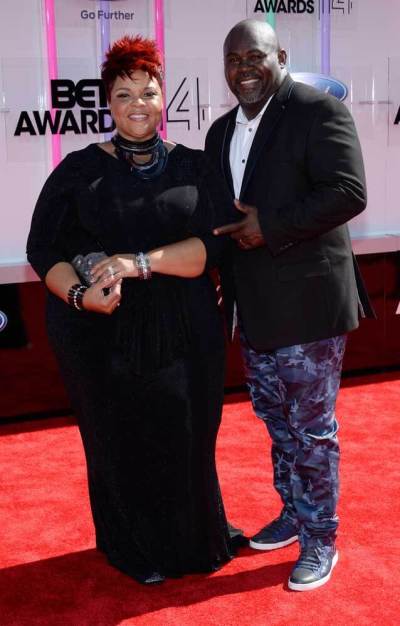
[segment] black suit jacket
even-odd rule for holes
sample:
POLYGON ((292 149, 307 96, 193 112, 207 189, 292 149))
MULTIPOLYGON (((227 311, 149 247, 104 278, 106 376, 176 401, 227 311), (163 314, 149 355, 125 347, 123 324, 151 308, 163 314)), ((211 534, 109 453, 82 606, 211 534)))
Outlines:
MULTIPOLYGON (((318 340, 345 333, 357 327, 359 305, 369 308, 366 293, 361 281, 357 287, 355 260, 352 254, 347 222, 366 207, 366 187, 361 150, 353 121, 346 107, 335 98, 292 80, 288 75, 264 112, 252 145, 244 175, 240 198, 245 203, 256 206, 266 246, 244 252, 235 246, 232 260, 220 271, 229 326, 235 297, 247 339, 256 350, 266 350, 318 340)), ((206 137, 206 151, 233 192, 229 161, 229 148, 235 125, 237 107, 213 123, 206 137)))

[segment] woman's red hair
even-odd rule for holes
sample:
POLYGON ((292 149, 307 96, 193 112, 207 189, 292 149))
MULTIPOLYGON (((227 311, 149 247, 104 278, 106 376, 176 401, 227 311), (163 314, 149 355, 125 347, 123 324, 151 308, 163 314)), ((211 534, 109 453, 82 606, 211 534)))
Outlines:
POLYGON ((109 99, 111 90, 117 77, 128 77, 136 70, 141 70, 146 72, 152 77, 156 78, 161 86, 162 80, 162 73, 161 56, 157 48, 155 41, 143 38, 139 35, 135 37, 125 36, 112 44, 106 54, 106 59, 102 66, 101 76, 109 99))

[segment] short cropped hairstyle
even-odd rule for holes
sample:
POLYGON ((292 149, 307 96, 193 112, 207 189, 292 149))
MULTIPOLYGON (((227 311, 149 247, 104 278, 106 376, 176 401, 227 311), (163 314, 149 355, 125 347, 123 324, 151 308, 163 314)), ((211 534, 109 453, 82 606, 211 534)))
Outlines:
POLYGON ((125 36, 112 44, 106 54, 106 59, 102 65, 101 72, 101 76, 109 99, 113 85, 117 77, 128 77, 136 70, 141 70, 147 72, 152 78, 156 78, 160 85, 162 84, 162 71, 161 56, 154 40, 143 38, 139 35, 135 37, 125 36))

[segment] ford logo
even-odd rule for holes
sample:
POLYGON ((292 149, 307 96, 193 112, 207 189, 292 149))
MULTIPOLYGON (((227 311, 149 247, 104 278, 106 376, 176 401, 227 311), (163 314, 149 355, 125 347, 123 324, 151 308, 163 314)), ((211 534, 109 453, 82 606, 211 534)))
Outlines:
POLYGON ((2 311, 0 311, 0 332, 4 330, 7 325, 8 321, 6 314, 2 311))
POLYGON ((348 91, 346 85, 334 78, 321 74, 305 72, 298 72, 296 73, 292 73, 291 76, 295 82, 303 83, 311 86, 319 90, 330 94, 342 102, 346 98, 348 91))

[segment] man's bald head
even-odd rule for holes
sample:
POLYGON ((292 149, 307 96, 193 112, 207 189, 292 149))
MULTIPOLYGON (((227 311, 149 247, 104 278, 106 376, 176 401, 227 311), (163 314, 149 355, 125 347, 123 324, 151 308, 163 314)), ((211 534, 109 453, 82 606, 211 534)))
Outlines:
POLYGON ((240 22, 233 27, 225 39, 224 50, 225 76, 230 89, 237 97, 246 115, 250 119, 256 116, 270 97, 280 86, 286 75, 285 65, 286 61, 286 52, 280 48, 279 42, 276 33, 268 23, 252 19, 248 19, 240 22))
POLYGON ((252 35, 265 42, 265 44, 270 46, 277 51, 281 48, 275 31, 268 23, 253 19, 246 19, 237 23, 229 32, 224 43, 224 52, 225 54, 226 47, 229 46, 229 39, 238 37, 242 38, 248 35, 252 35))

